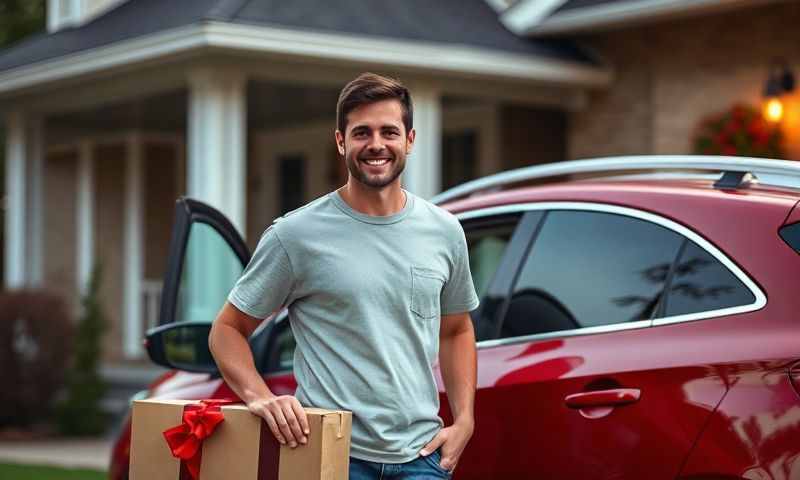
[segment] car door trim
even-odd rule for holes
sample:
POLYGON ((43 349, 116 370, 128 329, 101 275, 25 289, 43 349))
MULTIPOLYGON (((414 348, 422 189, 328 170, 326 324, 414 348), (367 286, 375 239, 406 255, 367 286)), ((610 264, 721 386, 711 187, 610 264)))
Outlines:
POLYGON ((566 210, 589 211, 618 214, 644 220, 659 225, 675 232, 692 241, 720 262, 746 286, 754 296, 754 302, 744 305, 656 319, 552 332, 502 339, 485 340, 477 343, 478 349, 533 341, 537 340, 602 333, 666 325, 752 312, 762 309, 767 304, 767 297, 758 285, 737 265, 709 241, 685 226, 653 213, 628 207, 594 202, 557 202, 519 203, 485 208, 455 214, 459 221, 464 221, 487 216, 539 210, 566 210))

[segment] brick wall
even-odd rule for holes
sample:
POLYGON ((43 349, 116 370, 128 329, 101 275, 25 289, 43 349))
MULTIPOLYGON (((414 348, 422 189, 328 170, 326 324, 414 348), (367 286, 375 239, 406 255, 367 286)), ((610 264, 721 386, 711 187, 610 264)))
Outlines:
MULTIPOLYGON (((698 121, 709 114, 724 110, 738 102, 762 106, 761 92, 771 61, 777 57, 785 59, 800 80, 800 2, 786 2, 705 17, 678 20, 583 37, 579 41, 597 51, 615 70, 616 78, 608 91, 592 93, 588 107, 569 116, 568 158, 579 158, 625 154, 683 154, 691 152, 691 138, 698 121)), ((786 140, 787 158, 800 159, 800 87, 785 101, 785 116, 782 126, 786 140)))

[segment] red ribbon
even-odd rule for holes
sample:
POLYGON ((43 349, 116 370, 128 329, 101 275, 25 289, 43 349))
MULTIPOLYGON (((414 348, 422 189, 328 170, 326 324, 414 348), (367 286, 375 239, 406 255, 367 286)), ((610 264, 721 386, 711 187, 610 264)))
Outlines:
POLYGON ((174 457, 181 459, 185 464, 192 478, 198 480, 201 462, 203 440, 211 435, 217 426, 224 418, 220 405, 233 403, 233 400, 203 400, 196 404, 185 405, 181 424, 168 429, 163 432, 165 438, 174 457))

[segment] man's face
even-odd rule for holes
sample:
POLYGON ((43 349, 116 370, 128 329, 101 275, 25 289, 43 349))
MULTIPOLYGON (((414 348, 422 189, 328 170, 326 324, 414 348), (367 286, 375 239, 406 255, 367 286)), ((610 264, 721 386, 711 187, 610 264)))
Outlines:
POLYGON ((336 131, 336 141, 339 152, 344 158, 350 174, 359 182, 374 189, 380 189, 394 182, 404 170, 407 155, 410 153, 415 133, 413 129, 407 135, 402 119, 402 106, 398 100, 385 100, 357 107, 347 115, 347 124, 345 132, 336 131))

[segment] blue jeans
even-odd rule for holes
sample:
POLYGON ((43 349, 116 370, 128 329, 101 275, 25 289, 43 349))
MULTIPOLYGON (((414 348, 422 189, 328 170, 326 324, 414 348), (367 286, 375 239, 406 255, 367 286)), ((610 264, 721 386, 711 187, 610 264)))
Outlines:
POLYGON ((349 480, 381 480, 385 479, 400 480, 431 480, 450 479, 452 474, 440 466, 441 456, 441 450, 437 450, 426 457, 421 456, 414 460, 405 463, 395 464, 371 462, 350 457, 349 480))

